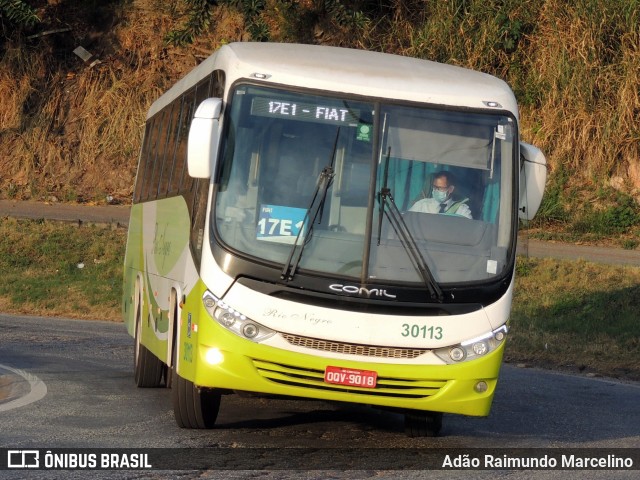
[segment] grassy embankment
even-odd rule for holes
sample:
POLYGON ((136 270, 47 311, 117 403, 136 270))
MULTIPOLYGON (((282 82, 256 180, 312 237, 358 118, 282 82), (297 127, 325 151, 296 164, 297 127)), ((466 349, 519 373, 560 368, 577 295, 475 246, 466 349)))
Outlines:
POLYGON ((8 219, 0 219, 0 270, 2 277, 0 284, 0 311, 36 315, 108 320, 119 320, 119 310, 122 288, 122 270, 126 237, 126 229, 112 229, 95 226, 77 226, 55 222, 8 219))
POLYGON ((521 107, 522 139, 540 147, 549 159, 550 173, 547 194, 533 229, 533 236, 596 243, 607 240, 632 250, 640 246, 640 90, 640 0, 458 0, 452 1, 392 0, 388 2, 267 0, 259 3, 249 17, 241 11, 246 2, 222 2, 213 8, 209 28, 191 45, 176 48, 163 41, 167 34, 183 26, 185 3, 137 0, 130 2, 76 2, 73 8, 63 9, 59 2, 41 3, 39 14, 44 21, 32 32, 0 38, 0 151, 12 152, 3 158, 0 173, 0 198, 57 199, 61 201, 103 202, 107 194, 126 204, 130 201, 145 112, 156 97, 216 48, 227 42, 251 39, 259 25, 260 36, 276 42, 317 43, 367 49, 423 58, 472 68, 498 76, 512 86, 521 107), (100 62, 89 67, 71 53, 78 44, 90 50, 100 62), (58 18, 71 27, 70 31, 28 39, 28 34, 58 28, 58 18))
MULTIPOLYGON (((640 380, 640 324, 637 320, 637 312, 640 307, 640 268, 599 265, 582 261, 578 262, 520 258, 509 340, 506 355, 506 361, 622 378, 640 380)), ((121 277, 126 235, 126 230, 87 226, 78 227, 66 224, 9 219, 1 219, 0 224, 0 269, 3 277, 0 286, 0 311, 19 313, 120 321, 121 277)))

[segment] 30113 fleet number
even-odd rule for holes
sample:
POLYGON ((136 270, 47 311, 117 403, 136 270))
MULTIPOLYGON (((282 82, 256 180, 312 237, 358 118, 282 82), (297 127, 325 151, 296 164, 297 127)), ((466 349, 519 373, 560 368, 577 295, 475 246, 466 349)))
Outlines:
POLYGON ((443 337, 443 331, 442 327, 436 326, 430 326, 414 324, 411 325, 406 323, 402 325, 402 336, 407 337, 427 339, 434 340, 441 340, 443 337))

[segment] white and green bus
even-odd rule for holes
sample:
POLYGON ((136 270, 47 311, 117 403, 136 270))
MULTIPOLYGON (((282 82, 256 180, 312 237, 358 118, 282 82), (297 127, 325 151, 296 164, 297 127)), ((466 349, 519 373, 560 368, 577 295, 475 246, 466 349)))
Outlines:
POLYGON ((520 141, 518 110, 514 94, 504 82, 487 74, 413 58, 342 48, 294 44, 234 43, 221 47, 159 98, 148 111, 131 212, 124 272, 123 314, 128 331, 135 339, 135 379, 138 387, 170 386, 176 421, 183 428, 211 428, 215 423, 222 395, 243 392, 366 404, 404 412, 407 432, 413 436, 437 436, 444 412, 485 417, 490 411, 507 336, 514 281, 518 218, 532 218, 541 202, 546 174, 546 162, 540 150, 520 141), (411 208, 417 201, 432 202, 432 184, 445 171, 448 192, 467 215, 411 208))

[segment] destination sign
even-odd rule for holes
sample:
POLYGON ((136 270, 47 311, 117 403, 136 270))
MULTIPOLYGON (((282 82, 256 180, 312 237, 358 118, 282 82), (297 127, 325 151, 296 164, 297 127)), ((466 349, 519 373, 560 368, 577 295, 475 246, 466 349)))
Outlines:
POLYGON ((347 108, 344 104, 339 106, 329 104, 314 104, 295 102, 263 97, 257 97, 252 100, 251 115, 285 118, 294 118, 300 120, 321 123, 343 124, 352 125, 359 123, 359 111, 354 109, 347 108))

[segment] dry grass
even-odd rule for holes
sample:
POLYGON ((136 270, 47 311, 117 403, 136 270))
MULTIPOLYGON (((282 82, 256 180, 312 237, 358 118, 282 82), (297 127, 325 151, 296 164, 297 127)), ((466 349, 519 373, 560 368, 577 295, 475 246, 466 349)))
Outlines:
POLYGON ((548 0, 541 11, 535 35, 530 36, 531 45, 528 61, 528 70, 537 74, 531 83, 542 92, 539 103, 524 112, 527 117, 539 119, 537 129, 525 126, 525 134, 549 153, 553 165, 560 162, 584 180, 604 179, 616 174, 628 179, 627 188, 640 189, 640 178, 637 174, 640 155, 640 97, 638 91, 640 79, 640 9, 637 2, 583 0, 570 5, 561 0, 548 0))
POLYGON ((42 59, 38 57, 25 55, 24 49, 10 46, 5 52, 0 62, 0 99, 2 99, 2 109, 0 109, 0 123, 3 131, 20 129, 22 119, 23 105, 28 101, 29 97, 34 91, 33 81, 42 75, 43 69, 42 59))
POLYGON ((603 185, 611 185, 640 200, 640 54, 640 3, 636 0, 578 0, 572 3, 561 0, 507 0, 499 3, 480 0, 424 3, 416 0, 408 2, 394 1, 393 13, 382 19, 358 44, 363 47, 451 63, 488 72, 504 79, 514 88, 520 102, 523 139, 540 147, 545 152, 553 175, 560 169, 567 180, 562 187, 568 193, 563 199, 570 214, 579 208, 580 202, 601 201, 594 193, 603 185))
MULTIPOLYGON (((564 179, 557 186, 568 194, 559 197, 569 213, 579 210, 580 202, 601 201, 592 193, 608 183, 640 199, 640 2, 636 0, 530 0, 425 2, 418 0, 386 2, 376 14, 369 10, 366 21, 355 24, 338 24, 312 1, 298 2, 294 9, 277 0, 269 0, 261 19, 270 27, 273 40, 327 43, 410 55, 464 66, 495 74, 511 84, 520 100, 523 138, 541 147, 548 157, 552 177, 560 171, 564 179)), ((113 28, 95 35, 93 49, 103 62, 91 68, 52 46, 53 37, 44 37, 27 50, 6 44, 0 60, 0 146, 12 154, 3 158, 0 173, 0 197, 45 198, 54 195, 60 200, 101 202, 107 193, 126 203, 130 200, 145 112, 158 95, 222 43, 248 39, 243 15, 226 6, 215 8, 210 33, 199 39, 195 45, 183 48, 166 47, 162 37, 183 22, 174 4, 152 0, 135 0, 114 13, 113 28)))

